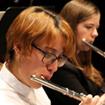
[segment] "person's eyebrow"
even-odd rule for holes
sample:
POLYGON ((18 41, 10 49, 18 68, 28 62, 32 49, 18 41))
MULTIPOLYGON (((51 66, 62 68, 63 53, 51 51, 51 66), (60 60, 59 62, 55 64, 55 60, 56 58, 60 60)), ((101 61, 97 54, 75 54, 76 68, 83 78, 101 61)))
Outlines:
MULTIPOLYGON (((56 49, 50 47, 46 47, 44 48, 52 53, 57 54, 58 54, 59 50, 58 52, 56 49)), ((63 54, 63 51, 60 53, 63 54)))

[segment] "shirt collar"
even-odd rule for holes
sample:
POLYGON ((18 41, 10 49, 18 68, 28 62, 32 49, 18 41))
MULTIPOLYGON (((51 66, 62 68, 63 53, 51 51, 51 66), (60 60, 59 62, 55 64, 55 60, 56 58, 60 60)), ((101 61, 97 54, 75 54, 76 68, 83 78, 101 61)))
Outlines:
POLYGON ((6 63, 4 63, 1 69, 0 74, 0 78, 8 84, 11 88, 12 89, 16 91, 18 93, 26 97, 27 96, 28 97, 30 93, 33 93, 33 89, 27 86, 21 82, 8 70, 6 66, 6 63))

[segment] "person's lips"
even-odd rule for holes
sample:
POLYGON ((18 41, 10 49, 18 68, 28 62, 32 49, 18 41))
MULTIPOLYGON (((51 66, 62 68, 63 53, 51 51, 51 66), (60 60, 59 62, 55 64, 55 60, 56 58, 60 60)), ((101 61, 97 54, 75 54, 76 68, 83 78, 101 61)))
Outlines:
POLYGON ((41 75, 41 78, 46 80, 50 80, 53 74, 45 74, 41 75))

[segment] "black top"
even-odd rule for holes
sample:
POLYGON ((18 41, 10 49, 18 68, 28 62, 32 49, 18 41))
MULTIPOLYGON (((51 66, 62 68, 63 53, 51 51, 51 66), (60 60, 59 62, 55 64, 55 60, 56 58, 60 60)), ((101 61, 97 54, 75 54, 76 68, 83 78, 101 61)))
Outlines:
MULTIPOLYGON (((71 64, 67 65, 64 65, 64 67, 60 68, 59 69, 54 75, 52 79, 51 80, 52 82, 64 87, 66 87, 70 89, 75 91, 75 92, 87 94, 97 95, 98 94, 102 94, 103 92, 100 88, 95 85, 97 84, 95 84, 86 77, 81 70, 79 70, 76 68, 71 64)), ((52 105, 78 105, 79 103, 80 102, 76 100, 67 96, 63 95, 63 94, 53 90, 49 89, 45 87, 44 87, 50 99, 51 99, 52 105)))

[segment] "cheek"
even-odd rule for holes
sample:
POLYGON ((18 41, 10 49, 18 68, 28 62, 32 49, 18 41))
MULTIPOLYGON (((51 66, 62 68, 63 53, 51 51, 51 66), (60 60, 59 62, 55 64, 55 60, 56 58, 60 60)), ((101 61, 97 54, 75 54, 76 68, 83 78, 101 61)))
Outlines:
POLYGON ((85 31, 80 30, 79 32, 78 30, 77 36, 78 40, 83 40, 81 39, 85 38, 87 33, 85 33, 85 31))
POLYGON ((43 67, 44 69, 44 63, 43 65, 42 59, 37 59, 37 56, 36 58, 32 58, 30 61, 30 63, 29 67, 30 65, 29 70, 30 68, 29 73, 29 74, 33 75, 31 74, 36 74, 37 72, 37 74, 41 72, 42 70, 43 67))
POLYGON ((83 41, 82 40, 84 39, 88 39, 89 35, 89 32, 86 31, 88 30, 81 28, 81 30, 78 30, 77 37, 77 44, 82 47, 83 45, 83 41))
POLYGON ((81 45, 83 37, 83 35, 78 33, 76 38, 77 42, 77 45, 81 45))
POLYGON ((25 62, 24 63, 26 64, 23 64, 22 69, 18 72, 23 82, 29 85, 31 82, 30 77, 32 76, 30 75, 35 75, 39 76, 45 72, 45 65, 44 67, 43 63, 40 63, 42 62, 37 59, 36 60, 32 58, 30 61, 29 59, 25 62))
POLYGON ((80 34, 78 34, 77 37, 76 41, 77 39, 77 46, 78 50, 83 50, 85 46, 84 45, 84 44, 82 40, 83 40, 84 37, 85 39, 84 35, 80 34))
POLYGON ((77 34, 78 40, 82 40, 82 39, 87 37, 89 33, 89 29, 88 31, 84 26, 78 26, 77 29, 77 34))
POLYGON ((33 55, 30 55, 30 56, 24 59, 22 64, 21 65, 21 70, 22 68, 21 72, 22 72, 24 76, 29 76, 37 72, 41 72, 40 71, 39 69, 44 67, 42 60, 42 57, 37 56, 33 55))
POLYGON ((38 55, 38 53, 35 57, 35 54, 30 60, 30 67, 31 69, 30 74, 33 75, 34 74, 39 76, 45 72, 46 72, 46 67, 43 62, 43 60, 42 62, 43 56, 42 55, 38 55))

